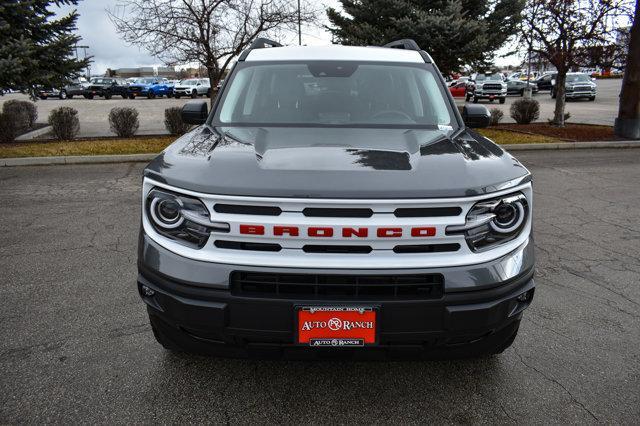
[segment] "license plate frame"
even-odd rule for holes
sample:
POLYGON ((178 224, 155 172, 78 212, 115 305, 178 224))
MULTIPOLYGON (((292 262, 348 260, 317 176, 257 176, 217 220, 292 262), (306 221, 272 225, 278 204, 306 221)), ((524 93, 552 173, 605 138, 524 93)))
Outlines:
POLYGON ((348 348, 377 346, 379 342, 380 320, 380 306, 370 305, 363 306, 343 305, 296 305, 293 310, 294 314, 294 331, 293 340, 295 345, 316 348, 328 347, 335 348, 348 348), (312 327, 303 330, 304 327, 309 327, 308 321, 315 322, 312 327), (345 329, 350 323, 353 327, 355 322, 358 325, 352 328, 345 329), (325 324, 318 324, 317 322, 325 322, 325 324), (372 328, 368 325, 372 321, 372 328), (331 321, 332 327, 328 327, 331 321))

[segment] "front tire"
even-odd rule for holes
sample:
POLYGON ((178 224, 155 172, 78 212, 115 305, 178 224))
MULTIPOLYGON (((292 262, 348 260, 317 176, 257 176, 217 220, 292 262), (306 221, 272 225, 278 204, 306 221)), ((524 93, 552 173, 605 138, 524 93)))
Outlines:
POLYGON ((473 99, 473 103, 478 103, 479 99, 477 96, 474 96, 473 99))
POLYGON ((67 99, 67 94, 65 90, 62 90, 59 95, 59 99, 63 100, 67 99))
POLYGON ((104 95, 104 99, 107 100, 111 99, 112 95, 109 93, 105 93, 104 95))
POLYGON ((193 99, 197 98, 198 95, 197 90, 194 89, 191 94, 191 98, 193 99))
POLYGON ((155 93, 151 91, 148 91, 147 96, 148 99, 154 99, 155 97, 155 93))
POLYGON ((129 99, 134 100, 135 98, 136 97, 132 94, 129 94, 128 97, 129 99))
POLYGON ((589 101, 595 101, 595 96, 591 96, 593 97, 589 97, 589 101))

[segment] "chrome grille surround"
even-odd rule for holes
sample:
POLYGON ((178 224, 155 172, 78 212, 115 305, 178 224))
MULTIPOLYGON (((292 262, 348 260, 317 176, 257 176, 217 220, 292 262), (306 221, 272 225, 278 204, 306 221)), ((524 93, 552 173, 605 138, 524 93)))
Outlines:
POLYGON ((445 235, 445 228, 450 225, 463 225, 468 211, 476 202, 521 191, 527 198, 530 210, 532 207, 532 190, 530 182, 478 196, 457 198, 409 199, 378 199, 372 200, 350 199, 318 199, 227 196, 200 193, 176 188, 145 177, 143 184, 142 211, 142 222, 145 233, 162 247, 183 257, 201 261, 235 265, 271 267, 351 269, 373 269, 451 267, 484 263, 506 255, 528 241, 531 228, 531 213, 520 235, 513 240, 483 252, 475 253, 468 247, 463 235, 445 235), (209 211, 212 221, 230 223, 230 233, 213 232, 203 249, 190 248, 156 233, 145 212, 144 201, 152 188, 160 188, 198 198, 203 202, 209 211), (214 210, 215 203, 255 206, 278 206, 283 212, 276 216, 219 213, 214 210), (303 214, 305 208, 367 208, 373 210, 372 217, 310 217, 303 214), (338 230, 344 227, 367 227, 370 231, 368 237, 356 238, 344 238, 338 232, 331 238, 308 237, 306 230, 310 227, 331 227, 338 230), (425 217, 397 217, 393 214, 397 208, 437 208, 442 207, 459 207, 462 211, 458 216, 425 217), (302 250, 305 245, 366 245, 373 249, 367 253, 309 253, 302 250), (460 249, 452 252, 402 253, 393 252, 395 247, 405 245, 428 244, 456 244, 460 244, 460 249), (277 252, 245 250, 235 250, 216 247, 217 240, 246 243, 278 244, 283 248, 277 252), (275 225, 298 226, 300 237, 274 236, 270 229, 275 225), (375 230, 380 227, 403 228, 402 237, 377 238, 375 230), (242 235, 239 230, 241 224, 265 226, 265 235, 242 235), (412 227, 436 227, 435 237, 411 237, 410 232, 412 227))

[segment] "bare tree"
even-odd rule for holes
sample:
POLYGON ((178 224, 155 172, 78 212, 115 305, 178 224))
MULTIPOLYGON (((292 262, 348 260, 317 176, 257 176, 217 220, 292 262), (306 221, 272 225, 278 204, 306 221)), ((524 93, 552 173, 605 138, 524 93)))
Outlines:
POLYGON ((303 23, 315 22, 315 12, 305 8, 299 12, 295 2, 284 0, 121 0, 114 11, 108 11, 109 16, 122 38, 127 42, 141 46, 152 54, 168 64, 177 64, 198 63, 206 68, 213 91, 233 60, 259 36, 295 29, 300 19, 303 23))
POLYGON ((522 31, 522 39, 531 50, 546 59, 557 68, 557 73, 555 86, 556 100, 553 123, 564 127, 565 91, 566 74, 574 67, 579 65, 580 52, 585 47, 598 43, 607 44, 613 29, 609 21, 627 13, 631 0, 528 0, 525 10, 522 31))
POLYGON ((614 130, 617 135, 624 137, 635 139, 640 139, 640 22, 640 0, 636 0, 635 16, 631 32, 627 62, 620 99, 618 116, 616 120, 614 130))

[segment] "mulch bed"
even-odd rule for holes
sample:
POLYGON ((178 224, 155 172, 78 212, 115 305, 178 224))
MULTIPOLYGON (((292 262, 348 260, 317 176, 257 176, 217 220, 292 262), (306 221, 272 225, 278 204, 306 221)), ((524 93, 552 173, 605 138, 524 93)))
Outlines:
POLYGON ((532 123, 527 125, 511 124, 500 124, 493 127, 496 129, 548 136, 568 141, 584 142, 587 141, 607 141, 622 140, 623 138, 615 135, 613 131, 613 127, 607 126, 568 123, 562 128, 553 126, 546 123, 532 123))

